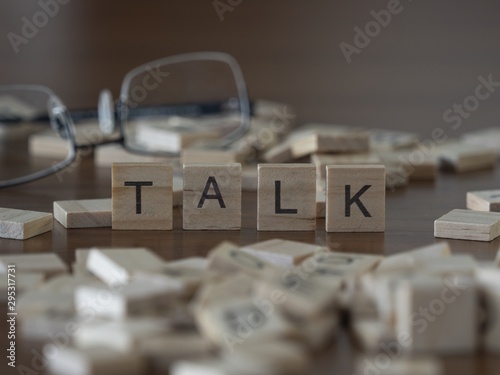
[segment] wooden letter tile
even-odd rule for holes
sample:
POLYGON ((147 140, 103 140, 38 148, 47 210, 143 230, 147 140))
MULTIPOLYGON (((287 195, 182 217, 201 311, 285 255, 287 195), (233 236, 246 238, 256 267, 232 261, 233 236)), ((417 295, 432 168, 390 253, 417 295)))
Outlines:
POLYGON ((184 186, 183 209, 183 230, 241 230, 241 163, 227 163, 225 164, 184 164, 184 186))
POLYGON ((479 211, 483 211, 500 212, 500 190, 487 190, 483 191, 479 191, 467 192, 466 199, 467 208, 471 210, 479 211))
POLYGON ((434 233, 435 237, 444 238, 481 241, 491 241, 500 235, 500 213, 492 212, 488 212, 472 211, 460 209, 455 209, 444 215, 434 222, 434 233))
POLYGON ((383 232, 385 228, 385 166, 367 165, 363 166, 357 165, 338 165, 336 166, 327 166, 327 192, 326 215, 326 232, 383 232))
POLYGON ((54 212, 54 218, 66 228, 84 228, 107 227, 111 227, 111 214, 112 208, 111 199, 94 199, 92 200, 56 201, 55 201, 53 206, 54 212))
POLYGON ((173 169, 171 165, 150 163, 114 163, 112 169, 112 229, 129 230, 172 230, 172 193, 173 169))
POLYGON ((5 208, 0 208, 0 238, 14 239, 21 240, 25 240, 38 235, 52 230, 53 222, 53 217, 51 213, 40 212, 5 208))
POLYGON ((258 169, 258 184, 257 231, 303 231, 315 230, 316 226, 316 167, 312 164, 259 164, 258 169))

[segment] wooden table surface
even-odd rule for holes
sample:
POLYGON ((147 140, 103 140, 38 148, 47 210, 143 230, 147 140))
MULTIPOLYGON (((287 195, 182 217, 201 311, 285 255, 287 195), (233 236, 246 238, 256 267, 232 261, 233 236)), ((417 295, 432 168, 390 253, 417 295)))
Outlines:
MULTIPOLYGON (((427 139, 437 127, 443 128, 449 138, 464 132, 498 124, 500 93, 495 92, 455 130, 442 120, 444 111, 474 94, 480 75, 500 82, 500 53, 497 47, 500 28, 498 17, 500 3, 491 1, 444 0, 439 2, 402 1, 404 9, 348 64, 339 47, 341 42, 353 43, 355 26, 363 28, 372 18, 371 12, 387 9, 387 1, 367 2, 338 1, 243 1, 220 19, 211 1, 135 1, 72 0, 60 6, 58 13, 15 51, 7 36, 12 32, 22 36, 23 17, 30 19, 41 9, 37 1, 4 1, 0 6, 0 83, 34 83, 50 86, 72 108, 95 106, 99 91, 109 86, 116 96, 124 75, 134 67, 157 58, 190 51, 217 50, 233 54, 240 62, 252 97, 291 103, 297 110, 299 122, 319 121, 412 131, 427 139)), ((387 192, 387 231, 382 234, 326 234, 323 220, 318 220, 317 232, 273 233, 256 231, 256 194, 243 193, 243 230, 235 232, 187 232, 181 230, 181 211, 175 210, 174 230, 170 232, 120 232, 105 228, 67 230, 56 222, 53 231, 26 241, 0 240, 0 253, 56 252, 68 263, 73 261, 75 248, 94 246, 148 246, 167 259, 204 254, 221 240, 231 240, 242 245, 275 237, 327 245, 337 250, 389 255, 434 242, 432 221, 453 208, 464 208, 466 191, 496 188, 500 182, 500 171, 496 170, 459 175, 441 174, 435 183, 412 183, 409 187, 387 192)), ((86 160, 74 171, 64 174, 62 183, 54 176, 31 184, 0 190, 0 207, 50 211, 54 200, 102 198, 111 196, 109 168, 94 168, 92 160, 86 160)), ((355 353, 351 339, 342 331, 333 347, 320 355, 316 363, 316 374, 351 374, 355 353)), ((480 355, 445 358, 446 375, 497 374, 500 363, 497 359, 480 355)), ((454 253, 472 253, 477 259, 493 259, 500 243, 496 240, 492 242, 450 241, 454 253)), ((33 344, 27 343, 17 362, 31 368, 33 344)), ((4 354, 0 356, 0 374, 36 374, 40 371, 18 372, 6 367, 4 354)), ((0 318, 0 353, 6 352, 6 321, 0 318)))

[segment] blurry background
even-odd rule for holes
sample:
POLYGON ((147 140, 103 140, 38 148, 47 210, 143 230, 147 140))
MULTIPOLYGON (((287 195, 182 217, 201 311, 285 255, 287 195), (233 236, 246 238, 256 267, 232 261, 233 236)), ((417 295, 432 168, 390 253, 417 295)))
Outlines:
POLYGON ((443 119, 443 113, 455 103, 462 103, 467 96, 474 95, 479 76, 488 77, 491 73, 494 81, 500 81, 499 20, 500 2, 455 0, 429 1, 401 0, 399 11, 359 53, 351 55, 352 63, 348 63, 339 46, 343 42, 354 45, 355 27, 363 29, 374 18, 371 12, 385 10, 392 1, 334 1, 194 0, 190 1, 72 0, 3 0, 0 4, 0 84, 17 83, 35 83, 50 86, 72 108, 95 107, 99 91, 109 87, 116 96, 125 73, 136 66, 154 59, 174 54, 193 51, 214 50, 228 52, 237 58, 244 72, 251 97, 267 99, 293 104, 299 116, 299 122, 319 121, 416 131, 426 138, 436 126, 450 131, 450 136, 482 127, 495 126, 500 118, 500 88, 464 121, 459 130, 453 130, 443 119), (24 26, 26 20, 42 25, 34 30, 24 26), (54 15, 40 15, 44 8, 49 9, 54 15))

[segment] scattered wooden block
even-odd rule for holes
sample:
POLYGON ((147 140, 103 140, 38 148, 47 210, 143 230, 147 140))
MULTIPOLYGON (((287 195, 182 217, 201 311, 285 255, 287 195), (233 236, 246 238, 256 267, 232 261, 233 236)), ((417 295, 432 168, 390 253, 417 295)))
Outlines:
POLYGON ((318 317, 312 321, 304 320, 298 324, 298 328, 302 334, 302 342, 307 345, 308 348, 316 352, 324 349, 334 341, 340 324, 340 320, 338 314, 328 314, 318 317))
POLYGON ((12 209, 8 208, 0 208, 0 238, 14 239, 19 240, 25 240, 52 230, 53 224, 53 217, 51 213, 12 209))
POLYGON ((303 231, 315 230, 316 226, 316 171, 314 166, 310 164, 258 164, 258 195, 257 218, 257 231, 303 231))
POLYGON ((115 163, 121 162, 122 163, 164 163, 168 161, 173 162, 173 158, 168 158, 161 156, 135 154, 127 151, 122 145, 110 144, 108 145, 102 145, 96 148, 94 152, 94 164, 99 167, 111 167, 115 163))
POLYGON ((498 312, 500 308, 500 291, 499 287, 500 283, 500 270, 495 267, 482 267, 477 270, 478 289, 479 288, 481 299, 485 307, 485 321, 486 323, 484 327, 481 331, 482 348, 487 352, 496 354, 500 353, 500 321, 498 318, 498 312))
POLYGON ((406 173, 402 173, 397 166, 391 165, 386 166, 386 189, 393 189, 407 186, 409 183, 409 177, 406 173))
POLYGON ((250 343, 239 348, 232 353, 226 353, 224 358, 230 361, 245 363, 257 362, 263 364, 267 367, 274 370, 275 374, 307 374, 311 363, 309 355, 304 346, 292 341, 280 340, 266 342, 250 343))
POLYGON ((223 275, 229 275, 235 273, 244 273, 257 278, 264 278, 268 275, 276 272, 276 268, 268 262, 246 252, 240 250, 235 244, 228 242, 223 242, 210 251, 208 255, 208 263, 207 270, 209 273, 223 275))
POLYGON ((440 257, 432 259, 433 260, 427 259, 424 263, 423 271, 429 274, 444 277, 467 276, 471 278, 475 276, 479 266, 476 260, 470 255, 456 255, 449 257, 440 257))
POLYGON ((174 332, 164 336, 147 338, 139 343, 139 352, 147 358, 153 369, 158 372, 168 370, 169 366, 175 361, 180 359, 199 358, 208 357, 210 352, 210 347, 208 342, 197 332, 174 332))
POLYGON ((382 164, 381 158, 377 154, 371 153, 363 153, 359 154, 315 154, 311 155, 311 162, 316 165, 317 171, 317 175, 322 179, 326 179, 326 167, 329 165, 378 165, 382 164))
POLYGON ((493 168, 497 159, 497 150, 469 144, 461 142, 449 142, 438 147, 436 151, 439 162, 440 168, 444 170, 450 170, 459 173, 468 172, 493 168))
POLYGON ((184 165, 184 187, 183 210, 183 230, 241 230, 241 164, 235 163, 228 164, 198 164, 184 165))
POLYGON ((149 338, 161 336, 170 332, 172 328, 168 319, 155 317, 145 317, 116 321, 95 320, 81 327, 75 332, 73 337, 75 347, 81 350, 89 349, 96 346, 111 349, 123 353, 131 354, 136 351, 139 346, 141 341, 149 338))
POLYGON ((173 170, 172 166, 166 164, 144 163, 114 163, 112 169, 112 229, 127 230, 172 230, 172 176, 173 170))
POLYGON ((369 129, 370 141, 370 148, 373 150, 394 150, 410 148, 416 146, 419 140, 418 135, 413 133, 379 129, 369 129))
POLYGON ((243 298, 230 300, 202 311, 197 318, 197 325, 202 335, 208 340, 224 351, 231 353, 238 350, 241 345, 253 342, 263 342, 274 339, 284 339, 297 337, 298 333, 291 324, 286 321, 277 311, 271 314, 263 313, 254 303, 253 299, 248 299, 243 298))
POLYGON ((380 274, 385 272, 409 270, 421 267, 426 263, 430 263, 437 259, 444 257, 445 259, 449 259, 451 255, 451 250, 447 242, 440 242, 438 243, 418 248, 410 251, 389 256, 382 260, 376 270, 376 273, 380 274))
POLYGON ((41 254, 27 254, 5 255, 0 255, 0 273, 7 273, 8 267, 10 265, 16 265, 16 273, 43 273, 47 279, 55 275, 68 272, 68 267, 56 253, 43 253, 41 254))
POLYGON ((305 261, 302 266, 304 272, 308 272, 310 275, 319 279, 323 276, 330 275, 340 277, 345 279, 356 278, 375 269, 380 262, 385 258, 381 256, 353 253, 348 253, 325 251, 321 251, 305 261))
POLYGON ((478 211, 483 211, 500 212, 500 190, 485 190, 483 191, 477 191, 467 192, 466 201, 467 209, 478 211))
POLYGON ((151 151, 177 153, 179 153, 189 145, 197 141, 202 140, 216 139, 220 137, 219 133, 211 128, 195 122, 197 120, 192 120, 187 118, 173 117, 167 121, 164 117, 153 118, 150 117, 137 120, 135 124, 131 125, 135 127, 135 137, 134 141, 141 147, 151 151))
POLYGON ((326 214, 326 192, 323 190, 317 190, 316 195, 316 217, 319 218, 325 218, 326 214))
POLYGON ((245 155, 236 148, 232 147, 228 147, 222 148, 215 143, 212 143, 208 141, 198 141, 181 150, 181 164, 197 164, 201 163, 205 164, 238 163, 243 163, 245 160, 245 155))
POLYGON ((312 245, 305 243, 276 239, 270 240, 253 244, 242 247, 240 251, 246 252, 260 259, 262 259, 278 267, 290 268, 301 263, 305 259, 313 255, 317 252, 323 249, 321 246, 312 245))
POLYGON ((439 277, 426 276, 408 280, 401 280, 397 286, 395 298, 397 302, 395 307, 396 319, 396 336, 403 348, 413 352, 424 352, 445 354, 471 353, 475 351, 477 342, 477 292, 474 279, 468 278, 443 279, 439 277))
POLYGON ((40 342, 45 342, 48 338, 52 337, 54 338, 67 335, 64 339, 69 345, 71 342, 71 335, 76 326, 85 324, 85 322, 75 320, 74 311, 66 311, 59 308, 59 307, 33 312, 28 312, 24 311, 22 314, 18 314, 19 322, 18 320, 20 335, 24 340, 28 340, 40 342))
POLYGON ((54 209, 54 218, 66 228, 83 228, 106 227, 111 227, 112 205, 111 199, 94 199, 92 200, 55 201, 53 205, 54 209))
POLYGON ((40 291, 36 290, 28 291, 16 300, 16 311, 20 319, 31 320, 34 316, 47 315, 53 318, 69 319, 73 317, 75 312, 73 296, 71 293, 54 293, 50 291, 40 291))
POLYGON ((173 180, 172 203, 173 207, 181 207, 183 203, 183 178, 179 176, 174 175, 173 180))
POLYGON ((434 221, 434 237, 444 238, 482 241, 491 241, 500 235, 500 213, 490 212, 471 211, 460 209, 455 209, 434 221))
POLYGON ((192 257, 166 263, 162 269, 161 274, 167 282, 177 283, 181 291, 181 295, 186 298, 190 298, 199 286, 203 278, 205 271, 208 267, 208 262, 206 258, 192 257))
POLYGON ((137 272, 141 271, 155 273, 161 272, 164 265, 164 260, 150 250, 145 248, 92 248, 88 254, 87 263, 87 269, 110 286, 128 283, 137 272))
POLYGON ((397 171, 398 175, 402 177, 408 177, 410 181, 435 181, 437 174, 437 161, 436 156, 432 153, 427 153, 419 148, 414 148, 416 149, 401 151, 377 151, 377 155, 385 166, 397 171))
POLYGON ((332 153, 361 152, 368 151, 370 146, 370 141, 368 133, 356 130, 352 130, 347 127, 324 126, 324 127, 311 128, 304 130, 300 136, 296 136, 291 143, 292 156, 296 159, 308 155, 316 153, 332 153))
POLYGON ((257 191, 258 189, 258 170, 257 165, 246 165, 242 167, 242 190, 245 191, 257 191))
POLYGON ((500 139, 500 130, 496 127, 491 127, 493 128, 488 128, 466 133, 462 136, 462 142, 473 145, 490 149, 495 149, 500 154, 500 147, 499 149, 500 139))
POLYGON ((267 375, 278 375, 273 368, 270 368, 258 361, 252 361, 238 362, 229 359, 210 358, 206 359, 179 360, 173 363, 169 373, 171 375, 214 375, 216 374, 233 375, 266 374, 267 375))
POLYGON ((266 152, 264 154, 262 158, 266 163, 284 163, 292 161, 293 157, 290 142, 285 140, 285 141, 272 147, 266 152))
POLYGON ((383 232, 385 228, 385 166, 378 166, 340 165, 340 166, 327 166, 327 192, 326 215, 326 232, 383 232))
POLYGON ((429 357, 418 357, 414 358, 410 357, 404 357, 394 358, 386 354, 382 354, 358 359, 355 367, 355 371, 354 375, 381 374, 386 375, 442 375, 444 372, 443 367, 437 358, 429 357))
POLYGON ((132 317, 151 316, 157 316, 164 315, 168 310, 176 301, 177 289, 169 283, 157 278, 136 278, 117 290, 107 291, 101 284, 87 285, 78 287, 75 291, 75 303, 79 312, 78 306, 85 306, 85 313, 87 313, 88 307, 92 309, 97 317, 112 319, 124 319, 132 317))
POLYGON ((139 354, 133 353, 124 354, 108 348, 98 347, 89 348, 84 350, 78 350, 71 348, 58 348, 57 355, 48 356, 48 368, 51 374, 58 375, 66 375, 70 374, 79 375, 139 375, 144 374, 147 368, 145 361, 139 354))

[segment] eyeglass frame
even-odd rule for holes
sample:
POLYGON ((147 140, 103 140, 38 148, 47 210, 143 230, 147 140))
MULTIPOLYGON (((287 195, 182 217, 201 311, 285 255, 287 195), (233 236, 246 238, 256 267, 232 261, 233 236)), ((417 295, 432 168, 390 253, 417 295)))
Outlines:
MULTIPOLYGON (((236 129, 222 138, 216 145, 220 147, 225 147, 239 139, 248 132, 250 125, 250 118, 251 110, 245 82, 242 71, 236 59, 227 53, 219 52, 195 52, 166 57, 143 64, 133 69, 126 74, 122 82, 119 99, 115 109, 109 90, 102 90, 99 100, 98 111, 83 111, 83 118, 98 118, 100 128, 105 133, 111 133, 116 129, 120 132, 117 139, 107 140, 97 143, 76 144, 75 127, 72 115, 62 101, 50 88, 40 85, 5 85, 0 88, 7 90, 26 90, 39 91, 47 94, 51 102, 48 112, 52 128, 56 126, 61 137, 69 142, 70 149, 66 158, 62 161, 55 164, 49 168, 25 176, 3 181, 0 181, 0 188, 10 187, 27 183, 55 174, 70 165, 76 158, 78 150, 90 147, 94 148, 105 144, 119 144, 128 152, 139 154, 153 154, 145 150, 134 149, 127 144, 124 126, 128 113, 129 88, 133 79, 152 65, 168 65, 196 61, 215 61, 225 63, 230 67, 236 84, 236 88, 239 98, 240 120, 240 126, 236 129)), ((178 156, 178 153, 162 152, 161 156, 178 156)), ((168 105, 161 107, 168 109, 168 105)))

